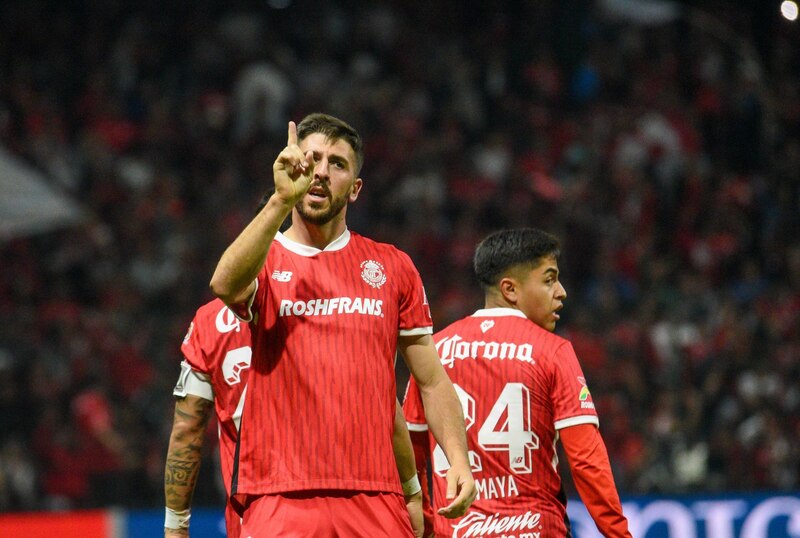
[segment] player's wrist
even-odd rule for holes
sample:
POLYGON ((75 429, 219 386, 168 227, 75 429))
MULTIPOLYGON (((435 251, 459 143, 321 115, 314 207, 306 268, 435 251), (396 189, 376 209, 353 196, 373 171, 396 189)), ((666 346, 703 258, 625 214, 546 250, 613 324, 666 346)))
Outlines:
POLYGON ((165 521, 164 525, 165 529, 176 530, 188 530, 191 513, 191 509, 189 508, 182 510, 174 510, 169 507, 165 507, 165 521))
POLYGON ((291 194, 278 192, 277 189, 270 197, 266 205, 270 207, 274 210, 280 213, 289 213, 291 210, 303 196, 304 194, 299 196, 294 191, 291 194))
POLYGON ((411 478, 402 483, 402 488, 404 497, 408 498, 413 496, 421 492, 421 485, 417 474, 414 474, 411 478))

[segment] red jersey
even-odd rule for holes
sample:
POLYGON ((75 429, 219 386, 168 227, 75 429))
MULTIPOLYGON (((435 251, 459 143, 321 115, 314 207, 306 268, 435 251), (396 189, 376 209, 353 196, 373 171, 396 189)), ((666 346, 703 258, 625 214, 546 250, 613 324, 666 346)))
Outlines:
MULTIPOLYGON (((219 450, 222 477, 226 492, 230 495, 233 464, 241 414, 247 382, 247 376, 251 361, 250 326, 241 322, 221 300, 215 299, 199 308, 182 343, 181 350, 185 358, 180 379, 174 391, 175 396, 194 395, 213 400, 218 424, 219 450)), ((240 518, 228 501, 226 505, 225 517, 228 536, 239 536, 240 518)))
MULTIPOLYGON (((221 300, 215 299, 198 309, 181 346, 181 350, 191 369, 206 376, 213 391, 212 397, 219 426, 220 452, 221 468, 226 491, 230 492, 232 470, 235 447, 238 436, 238 429, 251 359, 250 329, 248 324, 241 322, 221 300)), ((182 387, 186 383, 184 374, 178 385, 182 387)), ((206 393, 195 395, 207 397, 206 393)), ((190 388, 189 393, 196 394, 190 388)))
MULTIPOLYGON (((466 422, 470 462, 479 495, 465 516, 453 520, 434 514, 434 529, 437 536, 458 537, 494 537, 514 535, 566 536, 566 505, 557 466, 556 444, 559 429, 578 424, 598 424, 596 412, 580 366, 570 343, 530 321, 518 310, 507 308, 484 309, 456 322, 434 335, 438 352, 463 406, 466 422)), ((433 495, 438 507, 445 505, 447 461, 442 450, 430 435, 433 495)), ((420 395, 412 377, 404 404, 404 412, 411 431, 426 431, 427 427, 420 395)))
POLYGON ((323 250, 296 243, 278 233, 270 248, 265 265, 258 277, 252 307, 253 361, 240 432, 237 467, 234 476, 234 494, 257 494, 326 489, 401 492, 392 446, 396 387, 394 369, 398 335, 432 334, 432 321, 419 274, 408 256, 389 244, 377 243, 347 230, 323 250))

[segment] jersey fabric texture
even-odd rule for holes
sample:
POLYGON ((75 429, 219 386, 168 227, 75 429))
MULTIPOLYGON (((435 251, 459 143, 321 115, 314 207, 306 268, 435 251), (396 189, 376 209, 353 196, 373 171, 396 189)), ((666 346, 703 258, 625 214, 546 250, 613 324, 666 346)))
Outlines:
POLYGON ((393 422, 396 390, 394 368, 398 335, 432 334, 432 323, 420 276, 409 257, 391 245, 379 243, 347 231, 322 250, 296 243, 279 233, 270 248, 264 268, 259 275, 252 310, 253 356, 240 433, 233 493, 242 496, 309 490, 401 491, 392 448, 393 422))
POLYGON ((322 494, 314 492, 299 492, 258 496, 245 508, 241 536, 251 538, 311 538, 413 538, 413 533, 403 497, 398 494, 379 492, 335 492, 327 491, 322 494))
MULTIPOLYGON (((436 346, 446 371, 453 382, 463 407, 466 420, 470 462, 478 490, 478 497, 464 517, 450 520, 434 514, 434 529, 437 536, 459 537, 468 536, 494 537, 517 533, 538 532, 543 536, 567 536, 566 504, 557 467, 558 463, 555 447, 559 429, 578 424, 599 424, 595 408, 580 366, 570 342, 530 322, 519 310, 507 308, 483 309, 456 322, 434 335, 436 346)), ((437 506, 445 505, 447 460, 433 438, 429 435, 434 500, 437 506)), ((418 388, 411 379, 404 403, 404 412, 410 431, 427 431, 424 412, 418 388)))
MULTIPOLYGON (((242 322, 217 298, 198 309, 181 346, 181 351, 189 368, 184 367, 174 393, 178 396, 189 394, 213 400, 218 421, 221 472, 226 492, 230 493, 234 457, 241 411, 251 359, 250 330, 248 324, 242 322)), ((226 523, 229 536, 238 536, 239 517, 228 503, 226 510, 226 523)))

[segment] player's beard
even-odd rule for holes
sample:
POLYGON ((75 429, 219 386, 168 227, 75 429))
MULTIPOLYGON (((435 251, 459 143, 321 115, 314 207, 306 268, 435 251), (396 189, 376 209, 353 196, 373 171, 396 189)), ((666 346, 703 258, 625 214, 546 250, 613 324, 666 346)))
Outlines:
POLYGON ((306 221, 318 226, 326 224, 339 214, 348 203, 348 194, 338 197, 329 197, 330 202, 326 208, 315 208, 310 206, 306 206, 305 199, 301 199, 295 206, 300 216, 306 221))

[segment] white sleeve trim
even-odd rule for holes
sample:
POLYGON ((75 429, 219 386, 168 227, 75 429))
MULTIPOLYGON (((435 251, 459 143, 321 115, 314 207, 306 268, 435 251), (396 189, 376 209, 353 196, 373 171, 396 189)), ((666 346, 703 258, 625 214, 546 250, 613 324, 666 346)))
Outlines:
POLYGON ((428 431, 428 426, 426 423, 420 424, 413 423, 407 422, 407 427, 409 431, 421 432, 425 432, 428 431))
POLYGON ((433 326, 427 327, 421 327, 409 329, 399 329, 399 336, 412 336, 429 334, 433 334, 433 326))
POLYGON ((192 395, 200 397, 210 401, 214 400, 213 388, 210 379, 207 375, 192 369, 190 364, 184 360, 181 364, 181 372, 178 381, 173 390, 173 395, 182 398, 188 395, 192 395))
POLYGON ((581 415, 579 416, 571 417, 557 421, 555 423, 555 429, 558 430, 568 427, 583 424, 592 424, 599 427, 599 420, 597 416, 591 415, 581 415))

